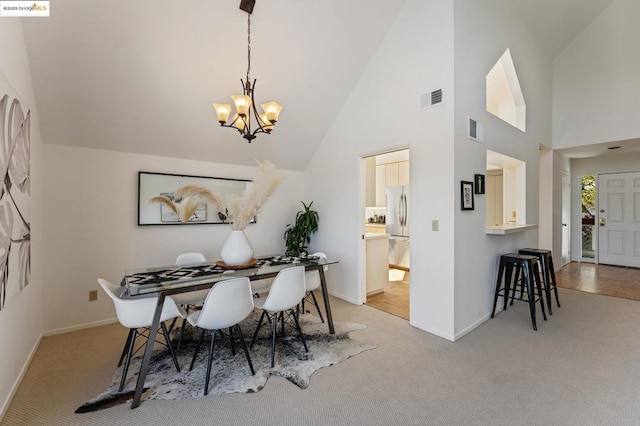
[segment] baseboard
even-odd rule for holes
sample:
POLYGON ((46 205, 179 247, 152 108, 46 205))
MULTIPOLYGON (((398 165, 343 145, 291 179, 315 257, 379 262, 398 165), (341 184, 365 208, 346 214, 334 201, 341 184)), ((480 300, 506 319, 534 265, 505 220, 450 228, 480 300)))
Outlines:
MULTIPOLYGON (((454 335, 454 341, 459 339, 465 335, 469 333, 489 319, 491 318, 491 314, 486 314, 486 315, 482 317, 472 324, 454 335)), ((500 312, 503 309, 497 310, 499 309, 496 309, 496 313, 500 312)))
POLYGON ((35 343, 26 360, 20 372, 0 410, 0 422, 3 418, 11 402, 21 383, 36 352, 43 337, 43 334, 41 334, 35 343))
POLYGON ((445 339, 450 341, 454 341, 454 335, 450 334, 437 329, 432 328, 416 322, 414 321, 410 321, 410 325, 417 328, 421 330, 445 339))
POLYGON ((329 292, 329 295, 340 299, 355 305, 361 305, 363 304, 359 301, 350 297, 344 296, 344 295, 332 292, 329 292))
POLYGON ((61 334, 93 327, 105 325, 114 323, 118 322, 117 318, 109 318, 111 319, 102 320, 94 322, 68 327, 61 328, 47 331, 43 332, 42 336, 44 337, 56 335, 61 334))

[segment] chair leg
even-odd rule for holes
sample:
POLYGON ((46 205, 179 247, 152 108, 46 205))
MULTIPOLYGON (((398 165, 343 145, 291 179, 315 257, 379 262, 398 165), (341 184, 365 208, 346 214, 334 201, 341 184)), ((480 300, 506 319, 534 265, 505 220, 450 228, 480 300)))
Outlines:
POLYGON ((176 368, 177 372, 180 372, 180 367, 177 360, 175 352, 172 345, 166 325, 163 323, 161 323, 161 328, 165 338, 166 343, 173 361, 176 368))
POLYGON ((250 348, 253 348, 253 346, 257 338, 257 336, 262 325, 263 320, 266 313, 267 312, 263 310, 263 311, 257 326, 252 338, 251 345, 250 343, 250 348))
MULTIPOLYGON (((322 323, 324 323, 324 321, 319 305, 317 300, 313 291, 310 292, 310 293, 317 310, 318 313, 322 323)), ((304 300, 303 298, 303 302, 304 304, 304 300)), ((304 310, 303 311, 304 313, 304 310)))
POLYGON ((186 326, 187 320, 185 319, 183 319, 177 346, 176 348, 176 352, 179 352, 183 338, 186 326))
POLYGON ((275 346, 277 330, 277 322, 278 316, 276 312, 274 315, 273 313, 272 324, 272 340, 271 361, 271 367, 272 369, 275 365, 275 346))
POLYGON ((203 342, 205 334, 205 330, 203 329, 200 336, 199 340, 193 355, 191 363, 188 371, 192 371, 195 361, 199 352, 199 350, 203 342))
POLYGON ((300 339, 301 339, 306 352, 308 352, 308 350, 305 339, 300 326, 299 323, 298 316, 299 318, 299 312, 296 312, 292 310, 292 315, 294 319, 295 325, 299 335, 300 339))
POLYGON ((543 318, 546 322, 547 319, 545 311, 543 291, 541 283, 539 269, 538 270, 538 265, 534 265, 532 269, 533 269, 533 277, 532 286, 533 288, 534 280, 536 285, 540 299, 541 310, 542 312, 543 318))
POLYGON ((129 344, 127 356, 124 368, 122 374, 121 381, 119 387, 119 391, 120 393, 123 389, 131 358, 135 342, 137 335, 137 329, 131 329, 130 332, 129 344))
POLYGON ((216 331, 214 330, 212 331, 211 332, 211 337, 208 356, 207 368, 205 381, 205 385, 204 396, 208 395, 208 389, 209 385, 211 368, 214 350, 215 338, 216 331))
POLYGON ((281 329, 282 337, 285 337, 285 327, 284 316, 284 312, 280 312, 281 329))
POLYGON ((255 375, 254 367, 253 366, 245 341, 242 331, 239 325, 235 325, 234 327, 239 336, 240 343, 247 359, 252 375, 255 375))
POLYGON ((233 328, 231 327, 230 326, 228 330, 229 332, 229 339, 231 344, 232 354, 233 355, 235 355, 236 351, 235 350, 235 345, 233 333, 233 328))
POLYGON ((551 277, 551 282, 552 280, 557 306, 557 307, 561 307, 559 302, 557 285, 554 267, 552 257, 553 256, 549 255, 549 269, 551 277))
POLYGON ((117 366, 119 367, 121 366, 128 351, 131 339, 134 333, 134 329, 130 329, 129 332, 127 339, 123 348, 123 349, 119 362, 117 366))
MULTIPOLYGON (((497 301, 499 296, 499 292, 503 276, 504 266, 504 260, 500 259, 498 274, 494 296, 493 308, 492 311, 491 318, 494 318, 495 313, 497 304, 497 301)), ((508 295, 504 296, 505 300, 505 307, 502 309, 506 309, 506 299, 508 295)), ((506 284, 505 286, 505 293, 506 291, 506 284)))
POLYGON ((528 302, 530 309, 530 313, 534 331, 537 330, 536 318, 535 305, 535 300, 533 296, 534 295, 533 286, 531 278, 532 275, 526 262, 523 266, 523 280, 524 280, 523 284, 526 284, 527 288, 528 296, 528 302))

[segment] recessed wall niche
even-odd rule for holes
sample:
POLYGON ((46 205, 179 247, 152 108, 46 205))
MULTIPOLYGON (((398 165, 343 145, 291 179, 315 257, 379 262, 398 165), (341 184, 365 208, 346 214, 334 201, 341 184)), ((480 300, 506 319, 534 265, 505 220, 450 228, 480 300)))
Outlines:
POLYGON ((526 123, 526 105, 509 48, 507 49, 487 75, 486 78, 486 110, 492 114, 524 132, 526 123))

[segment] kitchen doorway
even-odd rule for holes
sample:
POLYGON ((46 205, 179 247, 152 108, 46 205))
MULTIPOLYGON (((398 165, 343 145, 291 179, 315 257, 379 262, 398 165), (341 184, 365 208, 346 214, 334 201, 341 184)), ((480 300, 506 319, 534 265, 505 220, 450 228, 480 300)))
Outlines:
POLYGON ((410 314, 410 168, 409 149, 400 149, 393 151, 362 157, 365 173, 365 209, 363 217, 365 231, 363 235, 365 246, 364 250, 365 274, 363 294, 364 298, 363 303, 409 321, 410 314))

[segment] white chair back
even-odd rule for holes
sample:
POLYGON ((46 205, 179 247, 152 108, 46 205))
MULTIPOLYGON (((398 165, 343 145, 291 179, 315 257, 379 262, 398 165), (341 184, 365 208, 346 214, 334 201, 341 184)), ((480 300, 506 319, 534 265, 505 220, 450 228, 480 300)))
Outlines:
POLYGON ((304 266, 299 266, 282 269, 274 279, 262 309, 271 312, 276 312, 285 311, 291 309, 300 303, 305 294, 305 270, 304 266))
MULTIPOLYGON (((112 284, 106 280, 102 279, 98 279, 99 284, 114 303, 118 320, 122 325, 128 328, 134 328, 147 327, 151 325, 157 302, 157 297, 134 299, 122 299, 120 296, 122 288, 112 284)), ((174 301, 171 297, 166 297, 160 319, 161 322, 180 316, 182 311, 177 307, 174 301)))
POLYGON ((177 256, 176 263, 177 266, 181 266, 192 265, 206 262, 206 258, 202 253, 198 253, 192 252, 194 253, 183 253, 177 256))
MULTIPOLYGON (((305 273, 306 292, 312 291, 320 287, 321 282, 319 273, 316 269, 305 273)), ((320 258, 325 259, 327 258, 326 254, 322 252, 317 252, 311 255, 311 256, 320 258)), ((323 267, 323 271, 327 271, 329 266, 325 265, 323 267)))
POLYGON ((245 277, 241 277, 218 282, 211 289, 205 300, 203 308, 199 315, 195 325, 202 328, 210 330, 217 330, 227 328, 236 325, 247 317, 254 310, 254 303, 249 278, 245 277))

